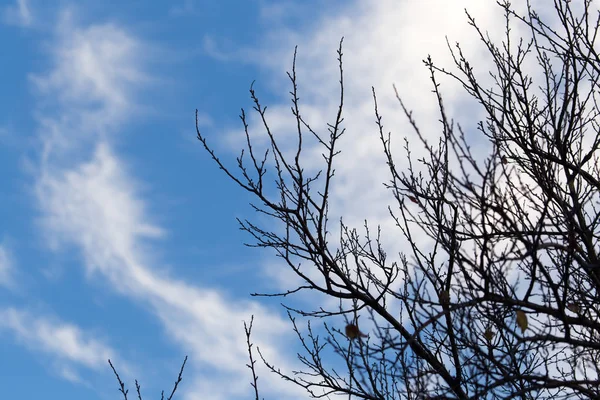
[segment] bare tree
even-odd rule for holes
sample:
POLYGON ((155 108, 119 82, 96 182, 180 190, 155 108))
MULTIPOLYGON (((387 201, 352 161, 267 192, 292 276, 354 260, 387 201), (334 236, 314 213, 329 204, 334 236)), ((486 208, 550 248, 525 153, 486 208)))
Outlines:
MULTIPOLYGON (((476 77, 480 72, 466 59, 459 44, 448 46, 456 65, 449 69, 436 65, 430 57, 425 60, 437 99, 441 124, 440 142, 431 144, 421 132, 409 109, 398 96, 399 104, 429 156, 414 161, 408 142, 404 145, 409 167, 399 168, 392 153, 391 134, 386 134, 373 89, 374 110, 379 134, 391 176, 386 185, 393 193, 397 203, 388 210, 410 248, 393 262, 385 252, 379 236, 365 222, 364 235, 341 223, 340 246, 329 245, 328 207, 339 146, 345 128, 343 122, 344 89, 342 42, 339 49, 340 99, 337 113, 324 134, 311 127, 301 114, 294 61, 290 76, 293 114, 297 128, 297 149, 290 157, 269 127, 266 111, 252 87, 249 92, 269 140, 269 150, 259 154, 253 145, 245 112, 241 116, 248 144, 237 161, 238 171, 225 167, 196 125, 198 137, 214 161, 234 182, 257 197, 256 211, 282 224, 282 231, 241 219, 241 228, 254 237, 254 246, 271 248, 304 283, 278 295, 285 296, 311 290, 339 300, 339 309, 288 309, 303 352, 298 355, 305 368, 301 371, 283 372, 263 358, 272 371, 307 390, 314 397, 342 394, 363 399, 535 399, 600 398, 600 323, 597 316, 600 297, 599 223, 600 191, 598 81, 600 77, 600 60, 595 43, 600 23, 600 14, 592 9, 592 1, 553 1, 557 24, 541 18, 527 1, 527 12, 519 15, 507 0, 497 2, 504 11, 506 27, 504 40, 497 45, 467 12, 468 21, 488 51, 496 69, 488 71, 494 83, 488 88, 476 77), (466 121, 477 126, 480 138, 488 140, 490 152, 484 159, 473 154, 463 129, 447 115, 439 82, 440 75, 458 81, 486 114, 482 121, 466 121), (300 163, 304 143, 315 139, 323 150, 323 164, 319 173, 310 175, 300 163), (296 317, 324 318, 325 334, 298 328, 296 317), (362 312, 377 327, 367 338, 362 335, 356 318, 362 312), (515 41, 511 34, 513 23, 527 27, 531 37, 515 41), (431 237, 433 245, 425 249, 414 239, 417 232, 431 237), (346 317, 346 330, 332 328, 328 320, 346 317), (338 354, 346 370, 331 366, 331 351, 338 354)), ((248 342, 255 395, 259 399, 253 349, 247 327, 248 342)))

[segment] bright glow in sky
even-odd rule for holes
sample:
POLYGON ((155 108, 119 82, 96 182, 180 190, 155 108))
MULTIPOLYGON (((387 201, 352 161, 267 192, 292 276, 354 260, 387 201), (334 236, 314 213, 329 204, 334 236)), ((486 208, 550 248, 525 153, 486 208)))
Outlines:
MULTIPOLYGON (((348 224, 360 227, 365 217, 392 230, 385 206, 391 201, 380 183, 388 180, 374 121, 371 86, 375 86, 385 126, 402 137, 412 135, 394 98, 394 82, 426 133, 439 134, 435 101, 422 60, 430 53, 441 64, 451 65, 445 40, 459 41, 475 61, 483 55, 465 18, 465 6, 491 34, 502 33, 496 2, 431 0, 315 1, 242 0, 80 1, 3 0, 0 4, 0 42, 3 48, 0 107, 0 377, 3 398, 116 399, 121 395, 106 359, 111 358, 132 392, 137 377, 147 398, 158 398, 161 388, 169 393, 185 354, 190 355, 177 399, 247 399, 252 397, 243 326, 255 314, 255 341, 274 363, 289 372, 297 363, 291 326, 278 302, 251 298, 249 293, 279 289, 291 280, 272 254, 242 246, 250 238, 239 231, 235 217, 253 217, 248 197, 212 164, 195 137, 194 111, 199 108, 202 131, 230 166, 241 149, 239 107, 251 108, 248 87, 256 78, 256 90, 270 110, 271 126, 284 141, 293 120, 289 111, 287 71, 291 66, 294 45, 298 45, 298 70, 300 95, 305 117, 321 131, 333 119, 338 97, 336 52, 340 38, 345 36, 346 134, 332 198, 332 221, 342 214, 348 224)), ((259 369, 262 396, 266 398, 303 398, 302 392, 259 369)), ((460 90, 450 83, 444 88, 449 109, 459 118, 468 115, 460 90)), ((399 244, 389 237, 390 255, 399 244)), ((309 169, 321 156, 307 159, 309 169)))

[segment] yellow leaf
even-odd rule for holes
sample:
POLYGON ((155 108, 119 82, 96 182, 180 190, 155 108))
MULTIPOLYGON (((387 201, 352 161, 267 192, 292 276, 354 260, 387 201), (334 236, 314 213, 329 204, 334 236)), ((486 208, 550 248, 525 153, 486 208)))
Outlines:
POLYGON ((516 319, 517 325, 521 328, 522 332, 523 333, 524 333, 528 326, 527 316, 526 315, 522 310, 518 310, 516 313, 516 319))

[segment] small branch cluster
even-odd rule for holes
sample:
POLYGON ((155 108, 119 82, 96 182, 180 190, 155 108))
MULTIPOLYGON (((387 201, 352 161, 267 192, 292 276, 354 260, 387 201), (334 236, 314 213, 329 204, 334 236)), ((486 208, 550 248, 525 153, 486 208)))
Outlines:
MULTIPOLYGON (((119 390, 122 393, 124 400, 128 399, 127 394, 128 396, 129 390, 125 389, 125 385, 118 374, 110 359, 109 358, 108 362, 110 366, 118 381, 120 387, 119 390)), ((184 369, 188 357, 186 356, 183 362, 177 379, 174 384, 172 391, 167 400, 172 400, 175 393, 177 389, 179 384, 182 380, 183 369, 184 369)), ((138 400, 142 400, 141 391, 141 387, 136 378, 135 382, 137 395, 138 395, 138 400)), ((161 393, 161 400, 165 400, 164 389, 161 393)))

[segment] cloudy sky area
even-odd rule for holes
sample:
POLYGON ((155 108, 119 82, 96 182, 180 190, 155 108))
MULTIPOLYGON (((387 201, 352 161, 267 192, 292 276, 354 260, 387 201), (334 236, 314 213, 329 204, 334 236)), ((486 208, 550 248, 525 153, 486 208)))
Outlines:
MULTIPOLYGON (((320 131, 335 117, 338 95, 336 52, 340 38, 344 36, 347 135, 344 140, 332 200, 332 221, 344 214, 347 223, 360 227, 365 217, 391 231, 386 208, 391 199, 380 184, 388 179, 374 120, 371 86, 376 88, 385 126, 401 139, 415 140, 394 98, 394 83, 427 135, 439 135, 435 101, 422 60, 430 53, 439 63, 451 66, 444 37, 461 42, 468 55, 481 62, 483 76, 488 65, 465 18, 465 6, 493 36, 502 32, 501 14, 494 1, 294 1, 243 0, 102 1, 0 1, 0 40, 3 47, 0 106, 0 345, 0 380, 5 398, 116 399, 118 386, 106 360, 111 358, 132 391, 134 377, 141 381, 143 394, 156 399, 162 389, 170 391, 184 355, 190 355, 178 399, 246 399, 252 397, 242 322, 255 314, 255 341, 280 368, 290 371, 296 364, 293 333, 278 302, 250 298, 250 292, 276 290, 290 285, 289 277, 271 254, 242 246, 249 238, 239 231, 235 217, 252 216, 248 195, 235 186, 211 162, 195 138, 194 111, 199 109, 201 128, 226 163, 233 166, 240 149, 239 107, 252 108, 247 89, 254 79, 257 92, 269 109, 271 126, 283 141, 292 137, 287 77, 296 44, 300 95, 305 117, 320 131)), ((473 133, 476 114, 455 84, 443 87, 450 111, 473 133)), ((302 398, 296 389, 263 372, 260 380, 264 398, 302 398)), ((320 160, 308 144, 307 168, 317 168, 320 160)), ((387 238, 394 251, 400 245, 387 238)))

